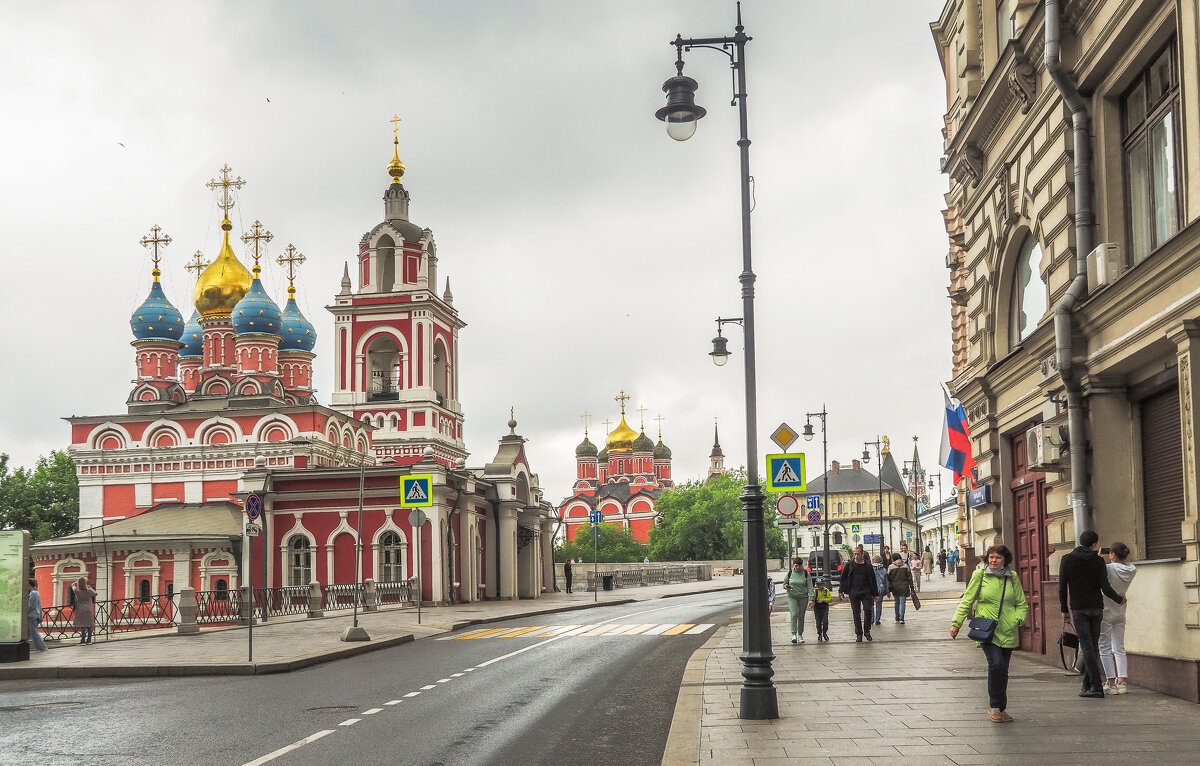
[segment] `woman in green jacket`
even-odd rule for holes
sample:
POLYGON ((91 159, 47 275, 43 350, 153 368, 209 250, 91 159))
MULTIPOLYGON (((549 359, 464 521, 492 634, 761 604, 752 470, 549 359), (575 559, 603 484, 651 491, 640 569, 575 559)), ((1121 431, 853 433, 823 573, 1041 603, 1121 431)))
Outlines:
POLYGON ((1006 712, 1008 673, 1012 650, 1019 645, 1019 628, 1027 621, 1028 605, 1020 580, 1010 568, 1013 558, 1011 551, 1004 545, 993 545, 986 552, 986 566, 981 566, 973 573, 955 613, 950 630, 950 637, 956 638, 960 628, 974 605, 974 616, 997 620, 992 640, 976 643, 984 652, 988 667, 987 683, 989 699, 989 718, 995 722, 1010 722, 1014 719, 1006 712))
POLYGON ((793 565, 785 577, 783 583, 788 599, 791 633, 791 644, 804 643, 803 635, 806 609, 811 596, 811 583, 810 574, 804 569, 804 561, 801 557, 793 558, 793 565))

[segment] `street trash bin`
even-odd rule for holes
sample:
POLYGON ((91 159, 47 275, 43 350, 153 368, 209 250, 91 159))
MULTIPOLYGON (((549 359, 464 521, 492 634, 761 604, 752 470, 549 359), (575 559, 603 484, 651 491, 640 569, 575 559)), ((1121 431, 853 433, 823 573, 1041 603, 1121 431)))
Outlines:
POLYGON ((602 575, 602 582, 603 590, 610 591, 614 589, 614 575, 610 574, 605 574, 607 575, 602 575))

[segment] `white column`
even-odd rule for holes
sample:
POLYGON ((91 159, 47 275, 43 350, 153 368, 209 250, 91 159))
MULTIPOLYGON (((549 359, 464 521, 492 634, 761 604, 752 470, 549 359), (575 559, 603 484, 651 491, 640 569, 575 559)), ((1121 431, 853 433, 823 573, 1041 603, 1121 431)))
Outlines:
POLYGON ((503 503, 499 510, 499 550, 496 552, 500 561, 500 580, 498 598, 507 600, 517 598, 517 522, 518 504, 503 503))

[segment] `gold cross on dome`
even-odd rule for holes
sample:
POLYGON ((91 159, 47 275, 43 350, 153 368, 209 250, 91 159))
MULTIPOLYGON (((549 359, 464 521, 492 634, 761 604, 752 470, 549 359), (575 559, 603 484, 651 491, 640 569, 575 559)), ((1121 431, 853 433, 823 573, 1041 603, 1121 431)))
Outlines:
POLYGON ((222 199, 216 204, 224 211, 226 219, 228 216, 228 212, 235 204, 231 198, 230 192, 230 188, 239 189, 243 187, 246 182, 240 177, 230 181, 231 168, 226 163, 222 168, 220 172, 222 180, 212 179, 204 185, 209 188, 215 191, 219 186, 222 190, 222 199))
POLYGON ((614 422, 606 418, 603 422, 605 426, 606 430, 606 435, 611 431, 610 427, 614 422))
POLYGON ((278 256, 276 260, 281 265, 286 265, 289 281, 289 296, 293 296, 295 292, 294 285, 294 280, 296 273, 296 266, 306 261, 306 257, 302 253, 297 253, 294 245, 289 244, 282 255, 278 256))
POLYGON ((621 390, 618 396, 613 399, 620 403, 621 413, 623 416, 625 413, 625 402, 632 398, 623 391, 625 390, 621 390))
POLYGON ((253 242, 254 252, 253 256, 256 276, 260 270, 259 268, 260 250, 260 241, 264 244, 272 240, 273 236, 270 231, 265 230, 260 221, 256 220, 251 228, 250 232, 244 233, 241 237, 242 241, 248 243, 253 242))
POLYGON ((141 239, 140 242, 144 247, 153 247, 153 260, 154 268, 152 272, 156 282, 161 273, 159 269, 160 256, 159 251, 160 246, 164 248, 170 244, 172 239, 156 224, 151 227, 149 235, 141 239))
POLYGON ((398 123, 402 120, 395 113, 389 122, 393 122, 394 132, 394 140, 398 141, 398 123))
POLYGON ((658 422, 658 436, 660 443, 662 439, 662 422, 666 420, 666 418, 660 415, 653 419, 658 422))
POLYGON ((643 406, 636 408, 640 415, 641 429, 644 431, 645 414, 648 410, 643 406))
POLYGON ((585 427, 585 439, 588 433, 588 428, 592 415, 586 411, 579 417, 584 421, 585 427))
POLYGON ((197 250, 189 263, 185 264, 185 270, 194 271, 197 277, 198 278, 201 271, 207 266, 209 262, 204 260, 203 253, 199 250, 197 250))

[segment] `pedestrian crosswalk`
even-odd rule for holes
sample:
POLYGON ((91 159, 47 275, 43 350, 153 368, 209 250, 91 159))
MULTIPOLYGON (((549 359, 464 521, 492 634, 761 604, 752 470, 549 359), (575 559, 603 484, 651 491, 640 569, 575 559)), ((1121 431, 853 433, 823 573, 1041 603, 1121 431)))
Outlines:
POLYGON ((657 636, 698 635, 713 629, 716 624, 671 623, 605 624, 539 625, 514 628, 510 627, 475 630, 459 635, 442 636, 437 640, 467 640, 522 637, 529 638, 568 637, 657 636))

